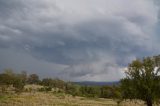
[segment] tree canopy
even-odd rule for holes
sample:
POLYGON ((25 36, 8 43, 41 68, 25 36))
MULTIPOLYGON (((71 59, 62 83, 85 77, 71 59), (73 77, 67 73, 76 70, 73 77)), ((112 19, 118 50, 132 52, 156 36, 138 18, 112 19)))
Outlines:
POLYGON ((143 58, 145 59, 141 60, 138 59, 134 61, 130 64, 129 65, 127 70, 126 71, 126 78, 122 79, 121 81, 121 85, 122 95, 123 99, 138 99, 142 100, 146 102, 147 106, 152 106, 153 103, 158 102, 158 100, 160 97, 160 74, 159 76, 160 68, 158 63, 157 62, 159 61, 155 61, 156 59, 147 57, 149 58, 143 58))

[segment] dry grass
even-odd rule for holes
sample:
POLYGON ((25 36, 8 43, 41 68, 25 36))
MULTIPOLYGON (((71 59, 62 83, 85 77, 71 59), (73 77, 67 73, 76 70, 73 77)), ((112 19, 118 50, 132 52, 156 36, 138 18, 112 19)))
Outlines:
MULTIPOLYGON (((9 95, 5 97, 0 99, 0 106, 117 106, 117 104, 114 100, 110 99, 92 99, 80 97, 73 97, 69 95, 61 94, 45 93, 41 92, 37 92, 35 93, 24 93, 17 95, 15 94, 9 95)), ((139 102, 135 104, 134 102, 124 101, 126 102, 121 103, 121 105, 119 106, 142 106, 144 105, 143 102, 139 102)))
POLYGON ((116 106, 116 103, 114 101, 110 100, 103 100, 105 99, 99 100, 101 99, 97 100, 91 100, 86 98, 78 97, 74 97, 67 95, 60 94, 46 93, 37 92, 33 94, 29 93, 23 93, 19 95, 13 95, 8 98, 4 100, 0 101, 0 106, 105 106, 109 105, 112 106, 116 106))

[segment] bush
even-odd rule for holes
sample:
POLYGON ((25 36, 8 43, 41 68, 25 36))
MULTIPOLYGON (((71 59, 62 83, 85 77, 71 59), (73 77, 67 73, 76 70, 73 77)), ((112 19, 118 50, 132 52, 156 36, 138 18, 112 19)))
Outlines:
POLYGON ((42 87, 44 88, 39 88, 38 91, 43 92, 45 91, 46 92, 52 91, 52 88, 50 87, 42 87))

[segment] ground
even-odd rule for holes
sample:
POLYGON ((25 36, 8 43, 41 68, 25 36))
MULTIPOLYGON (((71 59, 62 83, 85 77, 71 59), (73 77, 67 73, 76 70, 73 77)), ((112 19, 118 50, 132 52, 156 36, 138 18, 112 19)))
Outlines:
MULTIPOLYGON (((34 93, 30 93, 12 94, 4 96, 1 95, 0 100, 0 106, 117 106, 117 104, 116 100, 109 99, 95 98, 91 98, 77 97, 73 97, 73 96, 60 93, 52 93, 40 92, 36 92, 34 93)), ((143 106, 142 102, 138 102, 137 104, 130 102, 124 102, 119 106, 143 106)))

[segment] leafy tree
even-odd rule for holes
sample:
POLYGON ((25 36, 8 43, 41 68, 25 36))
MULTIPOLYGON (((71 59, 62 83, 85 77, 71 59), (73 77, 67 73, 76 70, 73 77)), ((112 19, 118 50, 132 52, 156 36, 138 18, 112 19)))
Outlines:
POLYGON ((142 60, 138 60, 138 59, 134 61, 130 64, 129 65, 127 70, 126 71, 126 78, 122 79, 121 81, 121 85, 122 95, 123 99, 138 99, 142 100, 146 102, 147 106, 153 106, 151 105, 155 102, 158 102, 158 100, 160 97, 160 78, 159 74, 160 68, 154 60, 153 58, 146 58, 142 60))
POLYGON ((62 81, 64 80, 56 79, 49 78, 45 78, 41 81, 41 85, 48 86, 54 88, 65 89, 66 82, 62 81))
POLYGON ((64 91, 65 87, 65 82, 62 80, 58 79, 54 79, 53 82, 55 88, 63 89, 64 91))
POLYGON ((25 85, 25 81, 22 76, 18 75, 16 75, 13 80, 13 87, 15 87, 15 91, 17 92, 21 92, 23 89, 25 85))
POLYGON ((11 85, 13 82, 13 76, 11 76, 7 74, 0 74, 0 84, 3 85, 11 85))
POLYGON ((49 78, 44 78, 43 80, 42 78, 41 85, 46 86, 53 87, 54 85, 53 79, 49 78))
POLYGON ((11 76, 7 74, 2 73, 1 75, 0 73, 0 82, 1 90, 2 92, 6 91, 6 90, 9 86, 9 85, 13 84, 13 80, 14 80, 13 76, 11 76))
POLYGON ((6 90, 5 89, 9 87, 9 86, 13 86, 14 87, 16 92, 18 92, 22 91, 25 84, 25 79, 23 75, 24 74, 17 74, 13 73, 13 71, 9 69, 8 69, 6 70, 5 71, 5 72, 1 74, 0 75, 0 83, 2 90, 2 92, 6 90))
POLYGON ((37 74, 33 74, 29 75, 27 82, 30 84, 38 84, 40 82, 39 77, 37 74))
POLYGON ((78 85, 76 85, 70 82, 67 82, 65 86, 65 91, 67 94, 71 94, 73 96, 80 96, 81 94, 79 88, 80 90, 80 86, 78 85))
POLYGON ((102 86, 104 87, 101 87, 100 91, 101 89, 101 95, 99 95, 103 98, 110 98, 112 96, 111 87, 107 86, 102 86))
POLYGON ((82 94, 79 96, 92 97, 100 97, 100 92, 101 94, 100 89, 100 87, 96 86, 80 86, 79 90, 79 94, 82 94))
POLYGON ((121 89, 117 86, 102 86, 100 89, 100 93, 101 91, 100 96, 100 97, 105 98, 110 98, 114 99, 119 98, 121 97, 120 90, 121 89))

